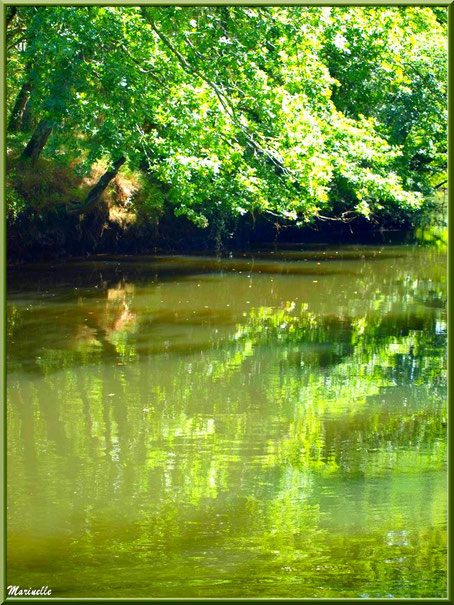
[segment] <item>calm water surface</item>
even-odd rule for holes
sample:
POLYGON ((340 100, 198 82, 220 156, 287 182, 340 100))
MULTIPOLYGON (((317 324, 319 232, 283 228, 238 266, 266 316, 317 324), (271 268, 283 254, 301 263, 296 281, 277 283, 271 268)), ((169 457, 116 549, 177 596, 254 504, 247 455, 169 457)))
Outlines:
POLYGON ((224 259, 193 257, 109 257, 57 266, 36 266, 10 271, 8 291, 8 583, 28 587, 50 586, 54 597, 446 597, 446 257, 432 250, 404 247, 318 248, 309 250, 277 251, 224 259))

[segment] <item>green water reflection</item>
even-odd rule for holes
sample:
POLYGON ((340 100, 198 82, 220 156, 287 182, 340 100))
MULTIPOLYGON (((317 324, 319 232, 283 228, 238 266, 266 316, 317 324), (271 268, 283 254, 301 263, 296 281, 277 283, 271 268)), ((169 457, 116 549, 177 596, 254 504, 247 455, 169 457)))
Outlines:
POLYGON ((428 249, 402 247, 320 248, 313 250, 276 251, 225 259, 185 257, 139 258, 103 258, 60 266, 37 266, 10 272, 8 288, 8 583, 28 587, 50 586, 54 597, 446 597, 446 263, 444 254, 428 249))

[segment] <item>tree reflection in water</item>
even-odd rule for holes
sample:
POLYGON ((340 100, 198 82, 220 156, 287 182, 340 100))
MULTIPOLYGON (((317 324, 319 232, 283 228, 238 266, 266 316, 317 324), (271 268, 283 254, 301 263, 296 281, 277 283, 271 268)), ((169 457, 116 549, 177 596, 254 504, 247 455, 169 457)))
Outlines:
POLYGON ((129 259, 73 264, 56 275, 47 269, 10 278, 8 310, 8 583, 30 586, 50 585, 55 596, 256 597, 443 597, 446 593, 446 282, 444 256, 428 249, 363 248, 279 253, 270 261, 267 255, 227 260, 195 258, 129 259))

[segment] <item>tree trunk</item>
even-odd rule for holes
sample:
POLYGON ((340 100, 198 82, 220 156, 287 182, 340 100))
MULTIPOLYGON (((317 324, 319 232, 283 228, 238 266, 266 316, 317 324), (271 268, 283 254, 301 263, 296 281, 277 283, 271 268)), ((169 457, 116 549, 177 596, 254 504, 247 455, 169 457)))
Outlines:
POLYGON ((112 180, 117 174, 119 170, 126 160, 123 156, 113 163, 112 168, 104 173, 93 188, 89 192, 85 201, 81 204, 74 203, 68 206, 67 211, 70 214, 77 215, 85 213, 95 207, 104 191, 112 180))
POLYGON ((15 132, 22 129, 24 113, 25 109, 30 97, 31 88, 31 84, 28 82, 24 83, 19 92, 13 109, 10 118, 8 129, 11 132, 15 132))
POLYGON ((20 157, 20 161, 25 161, 30 160, 33 165, 35 163, 45 145, 52 130, 52 123, 47 120, 41 120, 38 124, 32 136, 20 157))
POLYGON ((32 113, 31 104, 30 100, 28 100, 24 108, 20 128, 21 132, 28 132, 32 130, 33 126, 36 122, 32 113))

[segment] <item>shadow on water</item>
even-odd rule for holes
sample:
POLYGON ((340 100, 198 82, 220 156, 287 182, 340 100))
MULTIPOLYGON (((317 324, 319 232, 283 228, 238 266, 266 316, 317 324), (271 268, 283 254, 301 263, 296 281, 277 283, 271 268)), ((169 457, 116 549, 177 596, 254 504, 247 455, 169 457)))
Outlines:
POLYGON ((9 267, 10 291, 29 286, 33 288, 37 285, 34 276, 39 273, 39 286, 48 285, 79 285, 87 286, 103 284, 105 281, 114 282, 120 279, 139 279, 148 280, 154 277, 163 279, 202 273, 225 271, 247 271, 267 273, 286 273, 299 275, 330 274, 338 271, 330 268, 331 263, 337 263, 347 260, 354 261, 375 260, 379 261, 403 258, 402 248, 370 247, 341 247, 334 249, 327 246, 324 251, 321 245, 319 250, 308 249, 290 250, 256 250, 245 253, 231 253, 225 257, 189 256, 157 256, 99 255, 84 259, 73 259, 56 264, 40 263, 9 267), (324 266, 306 266, 302 263, 324 262, 324 266), (295 265, 287 261, 301 261, 295 265))

